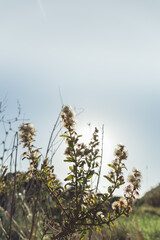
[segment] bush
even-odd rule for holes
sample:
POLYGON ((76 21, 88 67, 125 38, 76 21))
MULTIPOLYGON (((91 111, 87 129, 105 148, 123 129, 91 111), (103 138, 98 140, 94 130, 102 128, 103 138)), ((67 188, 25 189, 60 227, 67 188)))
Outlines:
MULTIPOLYGON (((115 150, 113 163, 108 164, 111 170, 104 178, 111 183, 107 192, 103 194, 98 191, 98 186, 100 174, 100 160, 102 157, 99 150, 98 130, 96 127, 88 147, 85 143, 80 142, 81 136, 76 132, 74 114, 70 106, 63 106, 61 113, 61 120, 65 129, 64 133, 60 137, 65 139, 67 146, 65 150, 65 161, 69 166, 69 172, 65 179, 66 184, 63 187, 54 173, 54 167, 50 164, 50 160, 47 154, 43 159, 39 148, 34 146, 36 132, 34 126, 30 123, 22 123, 19 128, 19 133, 15 132, 11 156, 14 160, 15 172, 7 182, 5 179, 7 167, 2 166, 2 171, 0 179, 0 192, 1 196, 8 195, 8 201, 10 201, 10 208, 1 206, 0 212, 2 216, 0 227, 3 238, 15 240, 22 239, 69 239, 78 233, 82 240, 88 232, 91 240, 92 231, 101 229, 105 225, 109 226, 122 215, 128 216, 132 209, 133 202, 140 186, 141 173, 135 168, 128 179, 129 185, 125 188, 124 197, 116 200, 112 204, 113 195, 115 190, 125 183, 122 170, 126 169, 125 162, 127 159, 127 152, 124 146, 119 144, 115 150), (23 153, 23 160, 29 161, 30 167, 26 173, 20 174, 16 170, 17 156, 20 142, 26 150, 23 153), (94 177, 97 177, 97 186, 93 189, 91 183, 94 177), (29 188, 24 190, 23 184, 29 188)), ((49 143, 49 145, 52 141, 52 133, 49 143)))

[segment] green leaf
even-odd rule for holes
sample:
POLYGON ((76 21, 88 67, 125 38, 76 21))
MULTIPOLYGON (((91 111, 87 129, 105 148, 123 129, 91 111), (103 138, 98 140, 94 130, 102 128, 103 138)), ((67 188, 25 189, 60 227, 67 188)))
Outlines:
POLYGON ((47 185, 49 186, 50 184, 53 180, 54 179, 52 179, 48 181, 47 185))
POLYGON ((128 170, 126 166, 122 166, 124 167, 120 167, 123 169, 128 170))
POLYGON ((72 171, 73 173, 73 169, 70 165, 69 167, 70 171, 72 171))
POLYGON ((94 231, 101 231, 102 229, 98 227, 96 227, 95 226, 94 231))
POLYGON ((115 182, 112 180, 110 180, 112 179, 105 175, 103 176, 110 182, 114 184, 115 182))
POLYGON ((108 188, 108 193, 111 193, 112 191, 112 187, 110 185, 108 188))
POLYGON ((60 137, 71 138, 67 135, 60 135, 60 137))
POLYGON ((91 164, 90 161, 86 160, 87 165, 90 169, 91 164))
POLYGON ((91 171, 87 177, 87 179, 89 179, 93 176, 94 172, 95 171, 91 171))
POLYGON ((109 223, 113 226, 111 227, 114 227, 114 225, 112 221, 109 223))
POLYGON ((65 159, 64 162, 72 162, 72 158, 68 158, 70 159, 65 159))
POLYGON ((68 177, 63 180, 65 181, 72 180, 73 179, 73 175, 69 175, 68 177))
POLYGON ((82 135, 78 135, 78 138, 84 136, 82 135))
POLYGON ((80 240, 83 240, 87 233, 87 232, 88 231, 84 230, 81 235, 80 240))
POLYGON ((110 164, 107 165, 112 168, 116 171, 116 169, 114 165, 110 164))
POLYGON ((119 186, 123 185, 125 182, 121 182, 123 183, 119 183, 119 186))
POLYGON ((122 214, 121 215, 121 216, 125 216, 126 218, 126 214, 124 213, 122 214))

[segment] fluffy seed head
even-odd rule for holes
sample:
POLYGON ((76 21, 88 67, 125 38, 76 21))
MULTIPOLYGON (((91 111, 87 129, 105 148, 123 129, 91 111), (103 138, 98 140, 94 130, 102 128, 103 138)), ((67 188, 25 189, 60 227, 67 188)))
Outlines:
POLYGON ((22 123, 20 127, 19 128, 19 133, 20 131, 19 137, 21 142, 23 142, 26 147, 29 143, 34 141, 33 136, 35 136, 35 131, 36 133, 34 125, 30 123, 22 123))
POLYGON ((64 125, 65 128, 66 126, 67 130, 70 126, 71 127, 73 128, 75 124, 74 117, 74 113, 71 107, 72 106, 66 105, 65 105, 62 110, 61 115, 61 119, 64 125))

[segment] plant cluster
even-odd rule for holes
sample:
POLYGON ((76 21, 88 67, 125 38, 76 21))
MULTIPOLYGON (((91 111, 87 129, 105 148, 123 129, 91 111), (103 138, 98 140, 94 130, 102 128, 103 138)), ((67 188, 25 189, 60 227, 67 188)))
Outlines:
MULTIPOLYGON (((124 145, 120 144, 117 147, 114 154, 114 159, 112 163, 107 165, 111 168, 109 173, 104 176, 110 183, 107 193, 102 193, 98 192, 98 187, 92 187, 92 179, 99 178, 99 170, 102 157, 99 150, 100 143, 98 137, 98 128, 94 130, 91 141, 87 145, 81 141, 81 136, 75 131, 75 116, 70 106, 67 105, 62 108, 61 115, 61 120, 64 128, 64 132, 61 136, 65 141, 67 146, 65 150, 65 161, 69 166, 69 173, 64 180, 66 183, 63 187, 54 174, 54 166, 48 163, 50 159, 46 156, 43 160, 39 148, 34 146, 36 132, 34 126, 30 123, 22 123, 19 129, 19 139, 25 149, 27 149, 23 154, 23 159, 27 159, 30 163, 30 167, 25 174, 25 181, 34 180, 35 186, 34 191, 31 196, 32 204, 29 210, 30 214, 30 231, 24 234, 20 231, 22 239, 37 239, 37 235, 41 239, 70 239, 75 233, 80 235, 82 240, 89 231, 90 237, 93 230, 99 231, 105 225, 109 226, 113 224, 116 219, 123 215, 128 216, 132 209, 133 203, 140 187, 141 174, 136 168, 128 178, 129 184, 125 189, 124 197, 111 203, 115 190, 125 183, 123 172, 128 155, 124 145), (50 215, 42 203, 42 199, 44 195, 48 196, 50 202, 56 206, 56 215, 50 215)), ((1 223, 1 227, 5 233, 6 239, 11 239, 13 217, 10 217, 10 228, 9 235, 1 223)), ((13 177, 13 189, 12 193, 15 194, 16 186, 19 184, 20 178, 13 177)), ((0 181, 2 181, 6 172, 2 172, 0 181)), ((13 215, 13 209, 9 214, 13 215)))

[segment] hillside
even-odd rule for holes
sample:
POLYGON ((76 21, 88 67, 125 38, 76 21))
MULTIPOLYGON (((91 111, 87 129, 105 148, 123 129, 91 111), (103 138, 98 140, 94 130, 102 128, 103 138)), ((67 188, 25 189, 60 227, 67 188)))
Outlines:
POLYGON ((140 198, 137 202, 138 205, 146 205, 154 207, 160 207, 160 184, 157 185, 157 186, 153 188, 149 191, 146 193, 145 194, 142 198, 140 198))

